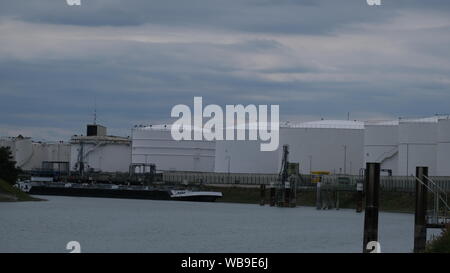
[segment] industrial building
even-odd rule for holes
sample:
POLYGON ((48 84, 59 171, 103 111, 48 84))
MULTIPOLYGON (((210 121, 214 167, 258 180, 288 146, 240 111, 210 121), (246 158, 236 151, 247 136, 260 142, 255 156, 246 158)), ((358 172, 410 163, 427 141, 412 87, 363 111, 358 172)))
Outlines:
POLYGON ((289 145, 290 154, 289 155, 290 161, 300 163, 300 172, 307 173, 314 171, 327 171, 334 173, 358 174, 363 165, 363 151, 364 123, 356 121, 323 121, 308 122, 295 125, 283 126, 280 130, 280 144, 278 150, 267 152, 260 151, 260 141, 255 140, 237 141, 223 140, 219 141, 195 140, 176 141, 172 139, 169 125, 138 126, 132 129, 132 164, 155 163, 157 170, 172 171, 211 172, 226 173, 254 173, 269 174, 278 173, 281 163, 281 151, 284 144, 289 145))
POLYGON ((132 129, 132 164, 156 164, 157 170, 173 171, 214 172, 215 141, 199 140, 189 140, 175 141, 171 135, 170 125, 150 125, 148 126, 137 126, 132 129))
POLYGON ((450 176, 450 120, 448 116, 434 116, 434 117, 415 119, 400 119, 395 121, 366 123, 364 137, 364 154, 365 162, 377 162, 381 163, 381 168, 384 175, 397 175, 404 176, 415 175, 415 170, 417 166, 425 166, 429 167, 429 175, 446 176, 450 176))
POLYGON ((66 164, 70 172, 128 172, 131 165, 147 165, 154 164, 159 171, 204 172, 243 174, 276 174, 280 170, 283 145, 289 145, 289 162, 299 163, 299 169, 301 173, 323 172, 333 174, 342 174, 361 175, 366 162, 380 162, 382 175, 404 176, 414 175, 416 166, 428 166, 430 176, 450 176, 450 116, 434 116, 429 118, 409 119, 403 118, 387 121, 322 120, 295 124, 286 124, 280 127, 278 149, 274 151, 261 151, 261 140, 219 140, 215 141, 201 140, 185 140, 177 141, 172 138, 170 125, 136 126, 131 130, 131 138, 108 136, 106 127, 96 124, 88 125, 85 136, 73 136, 69 143, 59 142, 49 143, 33 142, 29 137, 0 137, 0 146, 10 147, 17 166, 28 171, 49 168, 54 164, 66 164))
POLYGON ((14 161, 16 161, 16 166, 26 171, 39 170, 53 168, 52 164, 59 161, 59 168, 62 167, 66 172, 70 157, 70 143, 61 142, 33 142, 30 137, 16 136, 18 137, 4 137, 0 138, 0 147, 9 147, 14 161))
POLYGON ((289 145, 289 161, 299 163, 299 168, 301 173, 310 173, 316 171, 323 171, 333 173, 358 174, 363 165, 363 150, 364 126, 363 122, 353 121, 321 120, 320 121, 308 122, 290 125, 283 125, 280 129, 280 138, 278 150, 271 152, 264 152, 260 151, 260 141, 216 141, 215 172, 246 173, 264 173, 269 174, 278 173, 281 166, 282 145, 289 145))
POLYGON ((83 172, 128 172, 131 161, 131 141, 129 138, 114 136, 108 136, 106 127, 100 125, 95 124, 87 126, 87 136, 78 136, 76 135, 71 138, 70 145, 71 149, 70 154, 70 170, 73 172, 85 173, 83 172))
POLYGON ((300 164, 300 172, 307 174, 313 172, 328 172, 332 174, 342 174, 361 175, 366 162, 381 162, 382 175, 414 175, 416 166, 428 166, 430 175, 450 176, 450 118, 442 116, 436 116, 428 118, 408 119, 404 118, 387 121, 322 120, 280 126, 279 149, 271 152, 261 152, 260 140, 250 140, 240 141, 236 140, 200 141, 176 141, 172 139, 169 125, 137 126, 132 131, 132 163, 155 163, 157 170, 251 174, 278 174, 281 164, 282 145, 289 145, 289 160, 300 164))

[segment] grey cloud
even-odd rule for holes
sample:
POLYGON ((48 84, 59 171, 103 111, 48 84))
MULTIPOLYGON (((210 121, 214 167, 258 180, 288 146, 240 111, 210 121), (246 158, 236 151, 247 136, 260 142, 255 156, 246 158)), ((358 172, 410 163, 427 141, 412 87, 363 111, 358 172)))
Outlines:
MULTIPOLYGON (((126 135, 133 123, 146 122, 168 121, 171 107, 177 103, 192 104, 193 96, 204 96, 204 104, 280 104, 282 116, 346 117, 348 111, 358 113, 384 113, 389 116, 424 115, 447 111, 450 99, 448 38, 450 30, 444 27, 430 30, 411 30, 407 33, 389 32, 388 26, 403 12, 424 9, 439 13, 448 13, 448 2, 431 1, 421 4, 417 1, 383 1, 383 8, 368 8, 364 0, 344 1, 296 1, 292 0, 206 1, 195 0, 187 1, 84 1, 81 9, 67 7, 63 1, 3 1, 0 13, 4 20, 14 19, 32 23, 35 32, 56 31, 47 25, 65 30, 67 25, 79 25, 75 32, 91 31, 94 35, 84 39, 82 35, 74 37, 74 52, 54 45, 67 46, 66 41, 57 35, 44 42, 36 40, 35 44, 53 49, 45 53, 28 55, 0 53, 0 132, 5 132, 4 128, 60 128, 77 133, 85 122, 91 121, 95 99, 98 106, 100 120, 115 131, 126 135), (115 26, 117 30, 126 25, 132 35, 138 25, 144 25, 139 35, 152 38, 153 31, 146 32, 145 24, 167 26, 168 35, 176 36, 185 29, 215 34, 212 39, 160 41, 121 40, 110 36, 96 40, 95 34, 102 36, 107 30, 98 26, 115 26), (366 49, 367 41, 360 36, 393 48, 382 48, 377 52, 366 49), (375 23, 374 32, 366 32, 358 25, 369 22, 375 23), (213 39, 221 35, 223 30, 234 41, 218 42, 213 39), (299 43, 288 43, 285 36, 299 39, 299 43), (303 43, 310 35, 317 39, 303 43), (346 34, 351 41, 341 41, 346 34)), ((21 40, 17 47, 32 48, 21 40)), ((14 47, 14 40, 8 46, 14 47)))
POLYGON ((150 1, 146 0, 129 0, 125 1, 113 0, 82 0, 81 7, 68 7, 63 0, 58 1, 50 0, 30 1, 24 0, 5 1, 0 11, 0 15, 7 16, 31 22, 43 23, 99 26, 104 25, 115 26, 150 24, 173 26, 187 26, 199 28, 216 28, 252 32, 293 33, 306 33, 310 34, 329 33, 342 25, 357 22, 375 22, 381 18, 393 16, 396 12, 391 9, 381 9, 375 10, 368 8, 364 0, 350 0, 345 2, 321 0, 316 1, 306 0, 261 1, 249 0, 233 0, 229 1, 217 0, 191 0, 187 1, 171 0, 150 1))

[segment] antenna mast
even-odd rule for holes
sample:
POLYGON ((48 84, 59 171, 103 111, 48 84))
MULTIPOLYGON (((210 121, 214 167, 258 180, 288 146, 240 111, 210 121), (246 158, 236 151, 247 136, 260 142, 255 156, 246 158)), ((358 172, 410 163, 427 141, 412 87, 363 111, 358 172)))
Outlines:
POLYGON ((92 124, 96 125, 97 119, 97 112, 96 97, 94 100, 94 123, 92 124))

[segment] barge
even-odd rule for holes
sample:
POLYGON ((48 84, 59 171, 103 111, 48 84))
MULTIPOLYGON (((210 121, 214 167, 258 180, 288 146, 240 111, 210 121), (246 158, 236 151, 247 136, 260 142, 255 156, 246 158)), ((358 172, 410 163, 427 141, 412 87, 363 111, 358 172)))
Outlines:
POLYGON ((64 196, 87 197, 113 198, 136 199, 161 200, 193 201, 206 202, 213 202, 222 196, 222 192, 203 191, 199 191, 183 189, 176 189, 167 187, 163 188, 160 188, 148 186, 133 186, 121 185, 99 184, 86 184, 55 182, 42 182, 24 181, 17 183, 17 187, 26 192, 33 195, 47 195, 64 196))

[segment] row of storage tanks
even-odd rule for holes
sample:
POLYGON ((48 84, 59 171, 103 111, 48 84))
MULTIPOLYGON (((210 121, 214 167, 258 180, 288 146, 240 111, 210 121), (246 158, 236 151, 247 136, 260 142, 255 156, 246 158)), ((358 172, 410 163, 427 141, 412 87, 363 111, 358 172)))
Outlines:
POLYGON ((394 175, 410 175, 415 173, 416 166, 428 166, 430 175, 445 176, 450 175, 450 118, 435 117, 418 119, 402 119, 390 122, 366 123, 364 133, 364 153, 366 162, 381 162, 382 169, 391 169, 394 175))
POLYGON ((278 173, 281 166, 282 146, 289 145, 289 161, 300 163, 300 173, 323 171, 333 173, 360 174, 366 162, 380 162, 384 175, 414 175, 416 166, 428 166, 430 175, 450 176, 450 117, 435 116, 430 118, 414 119, 400 119, 392 121, 372 122, 326 120, 281 126, 279 137, 279 146, 277 150, 269 152, 260 151, 260 141, 209 141, 203 140, 193 141, 176 141, 172 139, 169 125, 133 127, 131 139, 105 136, 73 137, 70 143, 33 143, 30 138, 0 138, 0 146, 9 146, 13 152, 13 156, 18 166, 25 170, 41 168, 43 161, 70 161, 70 170, 75 171, 81 151, 86 168, 106 172, 127 172, 131 163, 154 163, 159 171, 182 171, 232 173, 254 173, 265 174, 278 173))
POLYGON ((158 170, 233 173, 278 173, 281 165, 282 145, 289 145, 289 161, 300 163, 300 173, 323 171, 359 175, 366 162, 380 162, 384 175, 414 175, 416 166, 428 166, 430 175, 450 176, 450 121, 448 117, 436 116, 431 118, 413 119, 402 119, 391 121, 373 122, 326 120, 281 126, 278 149, 271 152, 260 151, 260 141, 221 141, 191 140, 176 141, 171 138, 170 126, 161 125, 136 127, 132 131, 132 163, 155 163, 158 170))
POLYGON ((0 147, 9 147, 13 158, 16 163, 16 167, 19 167, 24 170, 33 170, 42 168, 42 162, 67 162, 70 157, 70 144, 63 142, 33 142, 30 137, 25 137, 19 136, 17 137, 4 137, 0 138, 0 147))

